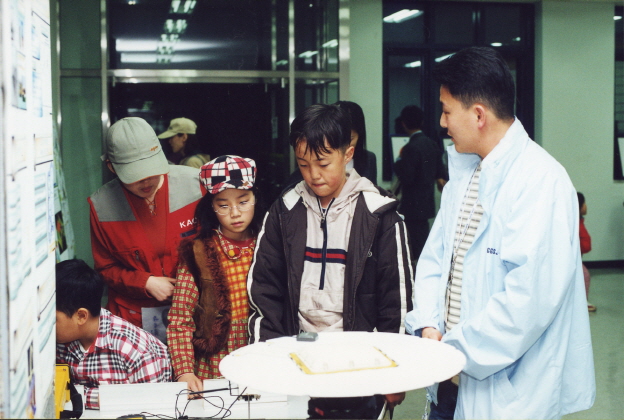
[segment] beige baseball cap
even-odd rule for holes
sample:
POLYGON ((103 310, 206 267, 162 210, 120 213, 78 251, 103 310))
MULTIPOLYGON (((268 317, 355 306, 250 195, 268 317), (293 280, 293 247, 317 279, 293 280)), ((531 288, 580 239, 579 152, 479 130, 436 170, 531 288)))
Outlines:
POLYGON ((196 123, 189 119, 185 118, 178 118, 171 120, 168 130, 158 135, 158 139, 165 139, 181 133, 190 134, 195 134, 197 126, 196 123))
POLYGON ((106 153, 102 156, 102 160, 110 160, 115 171, 121 181, 127 185, 149 177, 169 173, 169 165, 155 132, 151 126, 143 119, 136 117, 127 117, 118 121, 111 126, 107 132, 105 148, 106 153))

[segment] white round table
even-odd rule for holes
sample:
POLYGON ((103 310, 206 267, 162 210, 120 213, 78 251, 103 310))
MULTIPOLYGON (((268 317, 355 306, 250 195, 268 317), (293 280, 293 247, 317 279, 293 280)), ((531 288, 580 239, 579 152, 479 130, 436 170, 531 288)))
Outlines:
POLYGON ((235 383, 262 391, 286 395, 321 397, 351 397, 397 393, 425 387, 452 377, 462 370, 466 362, 465 355, 451 346, 437 341, 402 334, 371 332, 326 332, 319 334, 318 340, 313 342, 296 341, 296 337, 283 337, 243 347, 226 356, 220 363, 220 371, 224 377, 235 383), (355 349, 368 349, 372 346, 378 349, 396 363, 395 367, 328 373, 307 374, 303 372, 291 357, 291 353, 299 351, 313 351, 318 348, 319 353, 327 354, 328 346, 342 347, 346 344, 355 349))

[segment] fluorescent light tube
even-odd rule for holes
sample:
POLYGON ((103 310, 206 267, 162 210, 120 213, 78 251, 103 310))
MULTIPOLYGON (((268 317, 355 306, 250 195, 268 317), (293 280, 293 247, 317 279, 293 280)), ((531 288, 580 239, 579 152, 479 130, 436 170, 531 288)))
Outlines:
POLYGON ((407 20, 414 18, 421 15, 424 12, 417 9, 408 10, 410 9, 403 9, 384 18, 383 17, 383 21, 387 23, 400 23, 407 20))

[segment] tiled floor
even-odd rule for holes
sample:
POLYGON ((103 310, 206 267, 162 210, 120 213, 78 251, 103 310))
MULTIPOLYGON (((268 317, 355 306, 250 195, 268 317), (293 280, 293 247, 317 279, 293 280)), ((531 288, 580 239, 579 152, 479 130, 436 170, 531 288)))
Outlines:
MULTIPOLYGON (((589 300, 598 307, 597 312, 590 314, 595 365, 597 394, 594 406, 589 410, 568 415, 563 419, 624 419, 624 270, 618 269, 591 269, 592 279, 589 300)), ((396 408, 394 414, 394 419, 418 419, 422 418, 425 402, 425 393, 423 389, 409 392, 403 404, 396 408)))

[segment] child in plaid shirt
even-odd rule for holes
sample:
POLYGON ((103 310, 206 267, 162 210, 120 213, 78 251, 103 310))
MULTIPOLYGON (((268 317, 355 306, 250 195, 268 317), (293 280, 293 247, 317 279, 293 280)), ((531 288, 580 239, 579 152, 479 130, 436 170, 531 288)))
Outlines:
POLYGON ((197 235, 182 242, 179 249, 179 264, 171 308, 168 315, 167 340, 172 358, 175 380, 188 383, 190 391, 203 391, 203 379, 220 378, 219 363, 226 355, 248 343, 247 323, 249 310, 246 278, 253 256, 262 214, 256 207, 257 195, 254 185, 256 173, 256 166, 254 160, 235 156, 221 156, 201 166, 200 181, 208 192, 201 200, 196 208, 195 217, 198 227, 197 235))
POLYGON ((81 260, 75 259, 61 262, 56 265, 56 321, 57 363, 69 365, 73 383, 85 386, 86 409, 99 409, 99 385, 153 382, 170 382, 172 377, 170 361, 166 346, 151 334, 102 308, 103 281, 98 273, 81 260))

